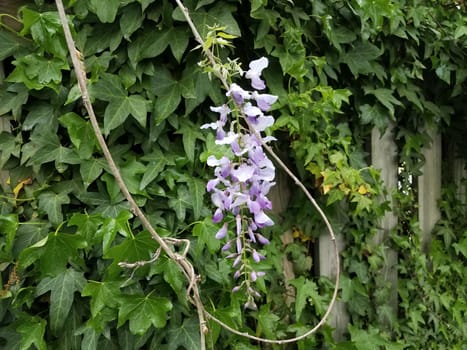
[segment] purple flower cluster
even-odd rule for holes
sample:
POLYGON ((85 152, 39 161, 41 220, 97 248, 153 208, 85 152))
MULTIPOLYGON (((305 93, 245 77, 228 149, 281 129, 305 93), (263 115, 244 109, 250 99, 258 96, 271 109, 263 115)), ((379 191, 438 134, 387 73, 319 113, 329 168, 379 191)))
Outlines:
POLYGON ((266 57, 251 62, 245 77, 251 80, 251 85, 256 91, 248 91, 233 82, 226 94, 231 100, 232 110, 227 104, 210 109, 220 115, 216 122, 203 125, 201 129, 210 128, 216 130, 216 144, 229 146, 225 155, 219 159, 214 156, 207 157, 207 165, 213 167, 215 178, 207 182, 207 191, 211 193, 212 202, 216 208, 213 218, 214 223, 224 222, 215 237, 221 240, 229 236, 229 227, 232 223, 234 234, 221 249, 226 252, 232 251, 227 257, 233 259, 233 266, 236 270, 234 277, 243 279, 232 291, 237 291, 245 287, 247 294, 246 308, 257 309, 253 298, 260 294, 250 285, 265 272, 255 270, 253 265, 266 258, 256 250, 255 244, 265 245, 270 242, 257 231, 263 227, 272 226, 273 222, 265 211, 272 209, 272 202, 266 197, 270 189, 274 184, 275 167, 263 150, 262 144, 275 140, 270 136, 262 136, 263 132, 274 123, 274 117, 265 114, 276 100, 277 96, 257 92, 265 88, 265 84, 261 77, 261 71, 269 65, 266 57), (247 122, 241 122, 244 118, 247 122))

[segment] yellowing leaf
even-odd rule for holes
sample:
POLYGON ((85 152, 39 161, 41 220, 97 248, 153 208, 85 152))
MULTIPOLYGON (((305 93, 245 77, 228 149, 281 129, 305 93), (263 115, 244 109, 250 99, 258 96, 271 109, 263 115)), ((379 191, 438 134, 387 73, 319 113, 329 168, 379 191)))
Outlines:
POLYGON ((325 184, 325 185, 323 184, 322 186, 323 190, 323 194, 327 194, 333 187, 333 186, 329 184, 325 184))
POLYGON ((359 194, 364 195, 368 193, 368 191, 365 185, 361 184, 358 190, 358 192, 359 194))
POLYGON ((19 193, 24 186, 32 184, 32 178, 30 177, 27 178, 22 180, 18 182, 18 183, 13 190, 14 197, 15 203, 15 207, 16 205, 16 201, 19 195, 19 193))

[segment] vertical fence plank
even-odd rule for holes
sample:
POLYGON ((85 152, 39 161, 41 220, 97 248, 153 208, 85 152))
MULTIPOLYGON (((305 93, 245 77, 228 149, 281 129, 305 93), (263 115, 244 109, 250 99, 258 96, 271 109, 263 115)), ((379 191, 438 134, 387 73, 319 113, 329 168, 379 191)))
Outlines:
MULTIPOLYGON (((321 276, 325 276, 333 280, 335 279, 336 263, 334 248, 330 235, 326 232, 319 237, 319 272, 321 276)), ((342 301, 337 300, 328 321, 329 325, 335 329, 333 335, 334 340, 339 341, 344 340, 347 332, 347 326, 350 321, 348 313, 345 305, 342 301)), ((340 252, 344 249, 345 245, 342 235, 336 232, 336 241, 339 252, 340 252)))
MULTIPOLYGON (((380 170, 381 178, 387 191, 391 209, 393 207, 392 192, 397 190, 398 178, 397 146, 394 141, 394 134, 393 136, 394 125, 390 124, 382 136, 380 132, 377 128, 372 129, 371 152, 372 164, 374 168, 380 170)), ((397 292, 397 260, 398 262, 397 252, 389 248, 385 248, 385 255, 386 259, 385 264, 381 272, 385 281, 391 285, 391 292, 388 302, 395 316, 397 313, 398 297, 397 292)), ((379 229, 373 240, 374 246, 379 246, 385 243, 388 239, 391 232, 396 226, 398 222, 398 217, 391 211, 387 211, 379 224, 379 229)))
POLYGON ((441 137, 434 128, 429 130, 429 134, 432 140, 430 147, 425 147, 423 151, 425 162, 422 168, 422 174, 418 179, 418 208, 419 219, 422 235, 421 241, 424 251, 428 252, 431 239, 431 233, 436 223, 440 217, 440 213, 437 202, 441 195, 441 137))

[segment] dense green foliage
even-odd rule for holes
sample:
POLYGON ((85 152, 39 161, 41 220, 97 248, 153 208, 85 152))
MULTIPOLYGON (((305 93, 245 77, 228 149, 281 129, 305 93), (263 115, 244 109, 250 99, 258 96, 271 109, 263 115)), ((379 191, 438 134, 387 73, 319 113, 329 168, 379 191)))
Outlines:
MULTIPOLYGON (((238 39, 215 53, 225 60, 238 58, 244 65, 251 60, 266 55, 272 64, 264 73, 270 93, 280 96, 275 108, 277 151, 322 203, 336 230, 345 237, 341 294, 351 317, 345 340, 333 340, 331 327, 325 326, 317 335, 293 345, 270 347, 276 349, 334 348, 339 349, 466 349, 467 285, 467 227, 465 217, 465 199, 458 198, 450 176, 446 174, 439 220, 428 255, 421 248, 413 178, 420 175, 422 147, 429 145, 428 128, 436 127, 448 141, 445 154, 465 156, 465 112, 467 65, 467 17, 463 5, 450 1, 411 0, 291 1, 186 0, 194 22, 205 38, 215 24, 238 39), (376 170, 369 166, 367 146, 373 126, 382 130, 394 123, 401 171, 395 209, 380 198, 389 198, 376 170), (392 289, 381 275, 388 247, 399 252, 398 313, 387 304, 392 289), (400 217, 397 229, 378 247, 373 242, 380 218, 391 209, 400 217)), ((1 171, 0 266, 3 281, 0 304, 0 347, 11 349, 199 349, 198 317, 184 295, 188 284, 176 264, 164 256, 134 271, 121 268, 117 263, 150 260, 158 246, 132 215, 101 154, 81 101, 54 3, 38 0, 19 11, 22 31, 0 29, 0 56, 7 74, 0 88, 0 163, 1 171)), ((207 309, 227 324, 259 336, 274 338, 298 335, 317 322, 329 303, 333 282, 316 276, 313 247, 325 226, 303 196, 295 191, 286 210, 275 217, 276 227, 264 233, 272 242, 261 252, 267 255, 261 267, 267 274, 258 285, 264 296, 257 312, 243 311, 243 296, 230 293, 233 285, 231 264, 220 252, 204 182, 212 176, 203 161, 216 150, 213 137, 198 127, 215 119, 208 106, 224 103, 224 93, 218 81, 204 72, 198 64, 203 58, 179 9, 170 0, 69 0, 68 9, 77 46, 84 59, 93 104, 112 153, 131 192, 161 235, 189 239, 192 243, 189 256, 201 278, 200 289, 207 309), (282 258, 293 262, 295 278, 286 287, 282 258), (279 235, 292 228, 297 232, 295 242, 283 246, 279 235)), ((252 349, 269 348, 234 335, 209 322, 208 348, 252 349)))

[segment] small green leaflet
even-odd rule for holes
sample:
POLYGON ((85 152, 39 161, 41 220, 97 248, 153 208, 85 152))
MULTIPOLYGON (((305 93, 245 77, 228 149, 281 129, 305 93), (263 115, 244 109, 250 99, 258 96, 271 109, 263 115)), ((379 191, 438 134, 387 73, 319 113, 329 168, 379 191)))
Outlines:
POLYGON ((57 225, 64 221, 63 220, 62 205, 70 203, 70 199, 67 194, 62 192, 60 193, 56 193, 52 191, 44 191, 38 196, 39 204, 39 208, 46 212, 51 223, 57 225))
POLYGON ((44 338, 47 322, 43 319, 37 316, 31 316, 29 319, 22 318, 20 323, 16 330, 21 336, 20 346, 19 350, 25 350, 30 349, 33 344, 38 350, 46 350, 47 346, 44 338))
POLYGON ((177 188, 177 196, 170 198, 168 202, 168 206, 175 211, 177 218, 182 221, 185 219, 186 213, 186 209, 191 208, 193 204, 192 200, 193 200, 191 195, 186 186, 180 184, 177 188))
POLYGON ((140 95, 134 95, 130 96, 126 96, 111 100, 106 109, 104 115, 104 133, 107 135, 114 129, 123 124, 129 115, 131 114, 142 127, 146 128, 146 118, 148 110, 148 106, 149 102, 140 95))
POLYGON ((121 295, 120 288, 121 282, 107 281, 100 282, 98 281, 88 281, 88 282, 83 289, 81 295, 85 297, 91 297, 90 308, 91 306, 91 313, 93 317, 97 317, 100 312, 106 307, 112 308, 116 308, 118 304, 116 300, 119 295, 121 295))
POLYGON ((11 249, 12 249, 18 228, 19 223, 17 214, 4 214, 0 216, 0 256, 4 262, 11 258, 11 249))
POLYGON ((168 317, 167 312, 172 309, 172 303, 167 298, 159 297, 132 295, 125 295, 118 298, 118 303, 120 304, 118 318, 118 327, 121 327, 125 322, 129 321, 129 328, 132 333, 142 335, 148 330, 151 325, 157 328, 163 328, 166 324, 168 317))
POLYGON ((302 313, 305 308, 309 302, 313 305, 318 315, 321 315, 324 310, 323 299, 318 292, 318 288, 316 283, 302 276, 290 281, 290 284, 294 286, 297 292, 296 294, 295 309, 296 319, 299 320, 302 313))
POLYGON ((180 348, 194 350, 200 350, 200 344, 199 321, 197 317, 192 317, 184 320, 182 325, 176 325, 175 327, 171 327, 168 332, 169 340, 168 342, 169 350, 175 350, 180 348))
POLYGON ((140 36, 135 40, 129 44, 128 49, 128 56, 133 68, 136 68, 137 64, 142 60, 146 58, 151 58, 156 57, 166 50, 169 44, 171 38, 170 31, 163 29, 165 30, 153 31, 148 31, 140 36))
POLYGON ((101 22, 106 23, 110 23, 114 22, 120 5, 120 0, 108 0, 104 1, 100 0, 90 0, 90 8, 98 17, 101 22))
POLYGON ((195 224, 193 228, 193 236, 198 237, 197 246, 197 252, 201 253, 205 246, 207 246, 208 250, 211 254, 216 253, 219 249, 221 244, 219 240, 215 239, 215 235, 220 227, 213 224, 211 218, 205 218, 204 220, 195 224))
POLYGON ((183 118, 181 126, 177 132, 177 134, 182 134, 183 146, 188 159, 193 163, 195 156, 195 147, 197 139, 201 140, 205 139, 203 134, 199 128, 200 127, 193 124, 193 123, 183 118))
POLYGON ((59 233, 54 232, 49 234, 46 244, 44 246, 40 259, 40 269, 43 275, 57 275, 66 270, 69 262, 80 255, 76 252, 80 249, 83 249, 87 247, 87 243, 81 235, 57 232, 59 233))
POLYGON ((89 121, 85 120, 81 117, 75 113, 71 112, 65 114, 59 118, 60 123, 66 127, 71 141, 76 148, 81 159, 89 159, 92 155, 96 146, 97 140, 91 125, 89 121))
POLYGON ((367 74, 372 72, 373 67, 372 62, 381 55, 383 51, 368 42, 363 42, 357 44, 342 57, 342 62, 347 64, 353 75, 356 77, 360 74, 367 74))
POLYGON ((394 91, 390 89, 382 88, 374 89, 368 88, 364 88, 365 92, 366 95, 371 94, 375 96, 379 102, 389 110, 391 119, 392 118, 394 118, 394 105, 401 106, 402 106, 402 104, 398 99, 394 97, 394 91))
MULTIPOLYGON (((111 276, 119 275, 122 270, 118 265, 119 262, 132 262, 146 260, 150 260, 151 254, 155 252, 157 248, 157 243, 152 238, 150 234, 146 231, 142 231, 137 235, 128 237, 118 245, 111 247, 104 255, 104 259, 113 259, 112 263, 108 268, 106 272, 111 276)), ((142 267, 141 270, 145 270, 142 267)))
POLYGON ((0 61, 1 61, 10 56, 14 54, 23 44, 19 36, 13 34, 8 31, 4 30, 3 30, 1 31, 0 32, 0 61))
POLYGON ((71 268, 66 270, 54 277, 46 277, 39 283, 36 289, 36 296, 42 295, 49 291, 51 292, 50 297, 49 323, 52 331, 57 333, 63 325, 73 303, 75 292, 81 292, 86 282, 82 272, 75 271, 75 270, 71 268))
POLYGON ((199 179, 193 177, 189 179, 187 183, 191 196, 191 202, 193 211, 194 219, 197 220, 201 217, 204 207, 204 194, 206 193, 205 188, 205 183, 203 180, 199 179))

